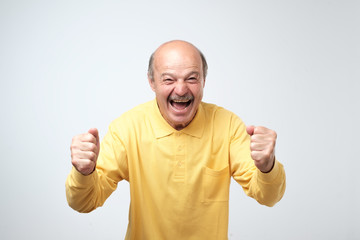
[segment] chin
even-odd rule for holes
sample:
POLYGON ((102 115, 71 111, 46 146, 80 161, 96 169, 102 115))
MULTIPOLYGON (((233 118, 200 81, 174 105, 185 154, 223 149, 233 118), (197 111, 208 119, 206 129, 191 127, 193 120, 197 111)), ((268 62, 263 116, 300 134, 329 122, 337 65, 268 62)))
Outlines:
POLYGON ((173 119, 172 124, 171 124, 173 128, 177 129, 175 130, 180 130, 184 128, 188 125, 190 124, 191 120, 191 118, 186 118, 184 119, 173 119))

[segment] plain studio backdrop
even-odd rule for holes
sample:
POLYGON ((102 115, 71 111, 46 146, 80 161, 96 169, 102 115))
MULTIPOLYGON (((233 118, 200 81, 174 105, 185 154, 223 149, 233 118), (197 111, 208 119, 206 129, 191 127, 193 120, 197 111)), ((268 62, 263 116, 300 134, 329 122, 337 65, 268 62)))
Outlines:
POLYGON ((1 111, 0 239, 123 239, 127 228, 129 197, 129 183, 123 181, 102 207, 88 214, 77 213, 68 206, 65 197, 65 180, 71 168, 69 149, 72 137, 96 126, 103 138, 111 121, 136 105, 153 99, 154 95, 147 83, 146 73, 149 56, 163 41, 182 39, 194 43, 208 58, 209 72, 204 91, 204 101, 223 106, 240 116, 246 124, 263 125, 278 131, 278 139, 276 153, 278 160, 284 164, 287 176, 287 190, 282 200, 273 208, 262 206, 247 196, 236 182, 231 181, 230 202, 229 239, 360 239, 360 186, 359 142, 360 38, 360 1, 335 1, 331 0, 307 1, 204 1, 19 1, 1 0, 0 5, 0 100, 1 111))

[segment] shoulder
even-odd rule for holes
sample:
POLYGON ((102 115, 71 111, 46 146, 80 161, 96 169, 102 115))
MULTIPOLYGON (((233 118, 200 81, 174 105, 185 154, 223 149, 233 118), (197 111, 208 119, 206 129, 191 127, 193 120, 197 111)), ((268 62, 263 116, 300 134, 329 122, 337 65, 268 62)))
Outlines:
POLYGON ((201 104, 203 109, 206 116, 211 118, 212 119, 220 121, 232 121, 237 119, 238 121, 242 121, 241 120, 236 114, 231 111, 224 108, 211 103, 202 102, 201 104))
POLYGON ((222 107, 218 106, 214 104, 206 103, 203 102, 202 105, 203 108, 205 113, 206 119, 207 124, 209 124, 209 127, 213 129, 214 131, 219 132, 222 134, 226 132, 232 137, 238 134, 243 134, 246 128, 246 127, 244 123, 241 118, 231 111, 228 110, 222 107))

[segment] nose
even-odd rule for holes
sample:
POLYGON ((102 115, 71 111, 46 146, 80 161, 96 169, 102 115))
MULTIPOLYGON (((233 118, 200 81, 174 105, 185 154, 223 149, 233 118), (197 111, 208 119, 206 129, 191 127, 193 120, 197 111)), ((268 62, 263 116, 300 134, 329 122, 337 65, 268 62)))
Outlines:
POLYGON ((182 80, 178 80, 176 83, 174 90, 175 91, 173 92, 179 96, 183 96, 187 94, 188 92, 188 88, 186 82, 182 80))

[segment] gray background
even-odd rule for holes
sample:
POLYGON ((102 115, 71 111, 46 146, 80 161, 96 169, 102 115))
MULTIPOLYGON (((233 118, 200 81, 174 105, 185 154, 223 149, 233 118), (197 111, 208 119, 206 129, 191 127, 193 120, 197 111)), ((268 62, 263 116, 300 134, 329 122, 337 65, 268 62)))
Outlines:
POLYGON ((192 42, 204 52, 209 64, 209 73, 205 87, 204 100, 225 107, 240 116, 246 124, 263 125, 278 131, 277 158, 284 164, 287 175, 287 189, 283 200, 272 208, 268 208, 245 196, 240 186, 235 181, 231 183, 229 239, 360 239, 359 176, 359 117, 360 43, 360 1, 228 1, 55 1, 2 1, 0 5, 0 99, 1 112, 0 239, 123 239, 127 225, 129 198, 128 182, 120 182, 118 188, 102 207, 89 214, 80 214, 69 208, 66 202, 64 181, 71 168, 69 147, 73 135, 87 131, 91 127, 98 127, 102 138, 110 122, 124 112, 139 104, 155 98, 146 80, 147 61, 151 53, 163 42, 174 39, 182 39, 192 42))

